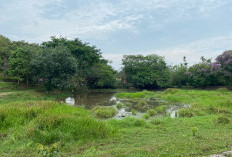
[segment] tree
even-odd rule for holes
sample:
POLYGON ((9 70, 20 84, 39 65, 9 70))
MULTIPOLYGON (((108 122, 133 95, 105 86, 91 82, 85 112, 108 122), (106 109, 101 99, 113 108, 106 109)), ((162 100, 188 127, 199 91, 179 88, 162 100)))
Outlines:
POLYGON ((165 87, 169 86, 168 82, 169 70, 163 57, 161 57, 157 55, 150 55, 146 56, 138 55, 127 55, 129 56, 124 56, 123 61, 122 59, 123 62, 125 73, 127 80, 128 83, 132 83, 134 87, 141 88, 158 88, 165 87))
POLYGON ((186 85, 188 79, 188 75, 187 77, 186 73, 188 69, 187 65, 188 65, 186 61, 186 57, 183 58, 184 63, 182 63, 179 65, 177 65, 170 67, 171 71, 170 76, 171 85, 174 86, 182 87, 182 86, 186 85))
MULTIPOLYGON (((97 86, 99 79, 99 77, 100 73, 96 75, 96 69, 99 71, 103 72, 106 67, 108 67, 108 69, 113 69, 108 65, 108 61, 102 59, 101 51, 94 46, 90 46, 88 43, 84 43, 80 40, 77 38, 73 40, 69 40, 65 38, 59 37, 61 38, 51 37, 51 41, 45 42, 40 45, 45 48, 54 48, 61 45, 67 48, 71 53, 74 58, 76 58, 77 66, 77 72, 70 83, 74 85, 76 88, 83 87, 81 86, 87 87, 91 86, 93 87, 97 86), (100 68, 104 68, 102 70, 98 69, 100 68)), ((112 79, 111 75, 105 75, 111 77, 107 79, 112 79)))
POLYGON ((186 73, 188 76, 188 84, 193 86, 196 87, 203 87, 203 88, 207 86, 211 86, 220 85, 220 83, 218 79, 217 74, 212 70, 212 66, 211 59, 206 59, 203 57, 201 57, 201 62, 200 62, 197 64, 193 65, 189 68, 187 73, 186 73))
POLYGON ((9 63, 9 59, 11 48, 11 41, 7 38, 1 35, 0 36, 0 71, 6 71, 8 67, 9 63))
POLYGON ((218 75, 223 76, 223 79, 227 85, 232 85, 232 50, 227 50, 229 51, 226 51, 222 54, 218 56, 217 56, 216 60, 217 61, 212 64, 213 68, 214 71, 218 73, 218 75))
POLYGON ((43 83, 47 90, 52 90, 50 89, 58 87, 56 88, 62 89, 68 85, 68 82, 71 77, 76 73, 77 69, 76 59, 74 58, 66 47, 62 46, 58 46, 54 48, 44 48, 42 53, 37 54, 34 59, 32 59, 31 63, 32 71, 36 80, 38 80, 43 83))
POLYGON ((18 48, 14 51, 12 51, 10 56, 9 63, 9 68, 7 72, 7 74, 18 81, 18 85, 20 81, 22 81, 27 80, 27 84, 28 86, 28 82, 30 75, 31 77, 31 69, 30 65, 31 55, 32 55, 30 50, 25 48, 18 48))

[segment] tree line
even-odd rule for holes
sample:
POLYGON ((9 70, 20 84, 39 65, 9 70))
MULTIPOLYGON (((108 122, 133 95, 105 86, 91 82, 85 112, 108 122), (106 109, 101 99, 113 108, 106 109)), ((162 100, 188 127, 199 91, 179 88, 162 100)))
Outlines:
POLYGON ((40 44, 30 44, 26 42, 22 41, 11 41, 7 38, 1 35, 0 36, 0 69, 9 79, 15 80, 19 83, 34 84, 39 83, 43 85, 48 90, 56 88, 63 89, 67 87, 72 87, 77 89, 82 87, 99 88, 110 88, 114 87, 116 71, 109 65, 109 61, 103 58, 100 49, 98 49, 94 46, 90 46, 88 43, 84 43, 77 38, 73 40, 69 40, 65 38, 61 37, 60 38, 52 37, 50 41, 47 41, 40 44))
POLYGON ((32 44, 22 41, 11 41, 7 38, 1 35, 0 36, 0 72, 5 74, 10 80, 15 80, 19 83, 32 84, 42 84, 48 91, 55 88, 62 89, 69 87, 77 89, 84 87, 87 88, 104 88, 127 87, 132 87, 144 89, 152 89, 174 87, 192 86, 198 88, 203 88, 209 86, 231 86, 232 82, 232 50, 225 51, 213 60, 202 57, 200 62, 193 65, 189 65, 184 56, 183 63, 172 66, 167 64, 163 56, 154 55, 149 55, 145 56, 141 55, 128 55, 123 57, 122 62, 122 70, 118 72, 109 65, 109 61, 103 58, 100 49, 83 42, 77 38, 72 41, 62 37, 51 37, 51 40, 38 44, 32 44))
POLYGON ((231 86, 232 82, 232 50, 228 50, 217 56, 215 60, 209 59, 202 57, 200 62, 196 64, 189 66, 186 60, 186 57, 183 58, 183 63, 177 65, 171 66, 166 63, 164 58, 160 56, 156 55, 149 55, 145 56, 141 55, 130 55, 124 56, 122 61, 123 65, 123 69, 120 73, 125 77, 121 77, 124 79, 124 83, 129 84, 137 88, 149 88, 153 89, 157 88, 178 87, 188 86, 192 86, 196 88, 204 88, 208 86, 231 86))

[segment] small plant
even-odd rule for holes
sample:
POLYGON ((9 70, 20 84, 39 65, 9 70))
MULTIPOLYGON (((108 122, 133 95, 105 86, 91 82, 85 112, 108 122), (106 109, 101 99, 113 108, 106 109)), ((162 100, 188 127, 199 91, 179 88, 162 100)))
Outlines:
POLYGON ((50 146, 45 146, 41 144, 38 145, 38 155, 42 157, 54 157, 58 155, 59 151, 59 143, 55 143, 50 146))
POLYGON ((139 107, 143 107, 147 105, 147 102, 144 100, 140 100, 138 103, 139 107))
POLYGON ((192 127, 191 129, 192 131, 192 135, 195 136, 196 136, 196 134, 198 130, 198 128, 196 127, 192 127))
POLYGON ((95 115, 99 118, 110 118, 116 115, 117 114, 117 110, 113 107, 98 106, 96 106, 96 107, 92 109, 95 115))
POLYGON ((179 110, 178 113, 179 117, 193 117, 194 115, 193 111, 191 109, 187 108, 183 108, 179 110))
POLYGON ((136 115, 137 113, 138 112, 134 109, 132 109, 132 115, 136 115))
POLYGON ((217 119, 216 123, 217 121, 217 124, 228 124, 232 121, 231 120, 228 116, 224 115, 220 115, 217 119))
POLYGON ((167 108, 167 106, 163 106, 165 105, 161 106, 160 106, 156 108, 156 111, 159 113, 163 113, 167 108))
POLYGON ((151 117, 155 115, 156 114, 155 110, 151 109, 150 108, 147 112, 150 116, 151 117))
POLYGON ((116 105, 117 109, 119 109, 123 108, 123 104, 121 103, 117 103, 116 105))
POLYGON ((148 113, 145 113, 143 116, 144 119, 149 119, 149 117, 150 117, 148 113))

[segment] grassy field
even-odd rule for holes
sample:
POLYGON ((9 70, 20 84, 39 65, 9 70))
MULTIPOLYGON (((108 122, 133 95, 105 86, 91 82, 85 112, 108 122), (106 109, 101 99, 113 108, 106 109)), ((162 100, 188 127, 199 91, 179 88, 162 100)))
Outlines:
POLYGON ((26 157, 38 155, 38 150, 43 150, 47 152, 54 150, 59 150, 58 156, 70 156, 81 157, 83 156, 116 157, 171 156, 204 156, 212 154, 224 152, 232 149, 232 127, 231 123, 232 103, 232 92, 225 89, 220 89, 212 91, 200 90, 190 90, 168 89, 163 92, 159 92, 121 93, 115 96, 122 98, 132 99, 157 98, 174 103, 191 104, 190 108, 184 108, 179 111, 179 118, 172 118, 165 116, 160 118, 150 117, 147 120, 127 117, 122 120, 108 119, 99 119, 90 111, 80 108, 68 106, 59 101, 70 93, 51 93, 39 92, 33 89, 21 88, 12 83, 0 82, 0 156, 19 156, 26 157))

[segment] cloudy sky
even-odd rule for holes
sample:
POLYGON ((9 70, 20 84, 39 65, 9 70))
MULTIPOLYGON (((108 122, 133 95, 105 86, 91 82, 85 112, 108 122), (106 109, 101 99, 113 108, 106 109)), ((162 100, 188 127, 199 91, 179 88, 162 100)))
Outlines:
POLYGON ((199 61, 200 56, 204 56, 208 58, 213 58, 227 49, 232 49, 232 0, 0 0, 0 34, 4 35, 12 40, 22 40, 40 43, 43 41, 49 40, 50 36, 63 36, 72 39, 77 37, 82 40, 96 46, 101 49, 104 57, 113 61, 112 65, 116 69, 121 68, 121 59, 123 55, 130 54, 157 54, 165 57, 166 61, 170 64, 176 64, 182 61, 183 56, 187 56, 187 61, 193 64, 199 61))

